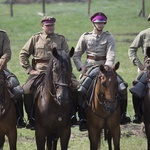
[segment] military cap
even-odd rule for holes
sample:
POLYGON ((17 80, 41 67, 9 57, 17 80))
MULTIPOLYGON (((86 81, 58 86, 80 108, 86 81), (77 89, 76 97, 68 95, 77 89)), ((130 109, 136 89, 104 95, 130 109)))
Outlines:
POLYGON ((150 13, 147 19, 147 21, 150 21, 150 13))
POLYGON ((47 25, 52 24, 56 22, 56 19, 53 17, 48 16, 44 16, 41 20, 41 23, 45 25, 47 25))
POLYGON ((98 12, 94 14, 91 16, 91 21, 94 23, 98 22, 102 22, 106 24, 107 22, 107 18, 105 14, 101 12, 98 12))

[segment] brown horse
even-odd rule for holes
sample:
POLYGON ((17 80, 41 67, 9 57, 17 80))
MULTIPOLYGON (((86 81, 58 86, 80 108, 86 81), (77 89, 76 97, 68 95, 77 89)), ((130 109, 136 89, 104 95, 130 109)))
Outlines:
POLYGON ((4 71, 0 71, 0 150, 2 150, 5 140, 5 134, 8 138, 8 139, 10 150, 16 150, 17 137, 17 133, 16 122, 17 122, 16 117, 16 112, 15 105, 13 99, 11 99, 10 94, 6 85, 5 75, 4 71))
POLYGON ((110 68, 109 66, 100 65, 100 70, 95 80, 94 86, 89 106, 87 110, 87 117, 88 129, 90 144, 90 150, 96 150, 100 149, 100 139, 102 131, 103 128, 105 137, 108 141, 109 150, 112 150, 112 146, 111 141, 113 137, 114 149, 116 150, 120 150, 120 112, 119 97, 117 89, 118 89, 117 75, 116 70, 119 68, 120 62, 116 63, 114 67, 110 68))
POLYGON ((148 83, 147 81, 147 86, 146 93, 144 97, 143 106, 143 117, 144 121, 143 119, 145 126, 145 130, 147 138, 147 150, 150 150, 150 59, 149 62, 149 66, 146 67, 147 79, 148 83))
POLYGON ((39 150, 45 150, 45 140, 47 140, 47 149, 50 150, 56 150, 57 148, 57 141, 59 137, 60 139, 61 149, 63 150, 67 150, 71 132, 71 107, 72 105, 70 95, 71 97, 71 88, 70 90, 72 71, 72 66, 71 64, 70 57, 72 57, 74 52, 74 48, 72 48, 69 54, 66 53, 62 51, 60 52, 58 51, 54 48, 52 52, 53 57, 49 63, 47 73, 44 79, 43 85, 41 88, 40 92, 36 101, 35 110, 35 117, 36 122, 35 127, 36 138, 37 148, 39 150))

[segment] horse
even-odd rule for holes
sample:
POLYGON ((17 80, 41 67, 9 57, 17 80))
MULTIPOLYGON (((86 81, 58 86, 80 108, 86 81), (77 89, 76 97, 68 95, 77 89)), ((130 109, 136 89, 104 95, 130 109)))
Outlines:
POLYGON ((17 130, 16 126, 17 122, 16 115, 15 103, 11 97, 9 96, 11 95, 7 86, 6 78, 5 74, 3 70, 0 70, 0 150, 2 150, 5 140, 5 134, 8 138, 9 146, 10 150, 16 150, 17 138, 17 130))
POLYGON ((147 82, 147 86, 144 98, 142 105, 143 111, 143 120, 145 127, 145 131, 147 139, 147 149, 150 150, 150 61, 149 59, 149 64, 146 68, 147 82))
POLYGON ((118 92, 118 86, 117 75, 116 71, 119 67, 120 63, 118 62, 112 67, 110 67, 106 65, 100 65, 99 67, 99 71, 96 77, 94 82, 93 89, 88 107, 86 111, 87 122, 88 130, 88 136, 90 143, 90 150, 96 150, 100 149, 100 138, 102 134, 102 129, 104 129, 104 134, 105 140, 109 141, 108 142, 108 146, 109 150, 112 150, 112 145, 111 141, 113 137, 114 150, 120 150, 120 122, 120 100, 118 92))
POLYGON ((63 51, 57 51, 56 47, 52 50, 52 54, 53 58, 51 58, 51 59, 48 66, 46 75, 45 76, 40 90, 35 103, 35 134, 36 138, 37 150, 45 150, 45 144, 47 140, 47 149, 50 150, 56 150, 57 148, 57 143, 58 139, 60 139, 61 150, 67 150, 71 132, 71 109, 72 105, 71 98, 71 88, 70 90, 72 71, 72 67, 70 58, 74 55, 74 50, 73 46, 69 53, 67 53, 63 51))

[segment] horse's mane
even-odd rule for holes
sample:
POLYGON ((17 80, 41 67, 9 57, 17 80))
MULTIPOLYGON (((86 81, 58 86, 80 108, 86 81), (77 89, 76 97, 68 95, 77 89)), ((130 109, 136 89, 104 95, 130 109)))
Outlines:
POLYGON ((73 67, 71 65, 71 61, 69 56, 68 53, 67 53, 64 51, 56 51, 58 52, 58 56, 56 57, 55 55, 55 58, 52 54, 52 58, 51 58, 49 63, 48 66, 46 73, 45 80, 44 79, 44 84, 46 88, 47 91, 49 88, 52 88, 53 82, 53 67, 54 61, 57 61, 58 63, 58 60, 61 65, 60 69, 62 69, 66 68, 66 70, 69 70, 69 67, 73 67))
POLYGON ((51 58, 49 62, 48 66, 45 77, 44 81, 44 85, 46 88, 44 89, 46 89, 51 86, 52 86, 52 75, 53 63, 53 59, 55 58, 51 58))

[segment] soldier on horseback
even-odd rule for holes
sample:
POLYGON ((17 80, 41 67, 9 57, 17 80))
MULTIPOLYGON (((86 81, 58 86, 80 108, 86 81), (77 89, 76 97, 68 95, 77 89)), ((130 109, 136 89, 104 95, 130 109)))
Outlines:
POLYGON ((23 104, 22 93, 23 95, 23 90, 16 76, 8 70, 7 65, 11 58, 11 52, 10 41, 8 36, 5 30, 0 30, 0 70, 4 70, 4 72, 6 77, 7 83, 7 85, 10 90, 11 98, 15 100, 15 103, 17 115, 17 127, 19 128, 23 128, 27 125, 26 124, 24 120, 23 104))
MULTIPOLYGON (((150 28, 149 28, 140 32, 135 38, 130 47, 128 51, 129 58, 133 64, 134 65, 138 67, 138 74, 137 78, 133 81, 133 87, 129 89, 132 94, 132 100, 135 114, 133 119, 133 123, 141 123, 142 121, 142 105, 141 107, 143 96, 144 98, 144 94, 146 87, 147 82, 146 77, 145 66, 147 62, 147 58, 150 57, 150 28), (144 56, 144 63, 141 62, 137 55, 138 49, 141 48, 144 56)), ((147 21, 150 21, 150 14, 147 19, 147 21)))
MULTIPOLYGON (((78 71, 81 71, 82 73, 80 77, 81 79, 81 85, 79 89, 78 88, 80 103, 80 112, 81 110, 83 115, 84 113, 84 109, 82 107, 84 100, 83 102, 83 97, 85 96, 91 85, 93 80, 96 76, 98 72, 99 71, 97 66, 104 64, 112 67, 115 61, 116 50, 115 41, 113 35, 111 34, 107 31, 103 31, 104 28, 107 23, 107 18, 105 14, 101 12, 98 12, 93 15, 92 14, 91 20, 93 27, 93 31, 82 34, 77 44, 75 49, 75 53, 73 59, 78 71), (81 60, 81 58, 84 53, 86 53, 86 58, 85 65, 81 60)), ((126 116, 127 102, 127 85, 122 78, 118 75, 118 82, 119 84, 118 91, 121 97, 121 124, 125 124, 130 122, 130 117, 126 116)), ((86 120, 85 115, 84 115, 83 116, 80 121, 80 130, 82 131, 86 130, 86 120)))
MULTIPOLYGON (((53 17, 48 16, 44 16, 41 21, 41 24, 43 31, 40 32, 32 36, 28 41, 23 47, 20 53, 20 63, 21 65, 25 70, 29 76, 26 82, 23 86, 24 92, 24 99, 25 107, 29 121, 26 127, 28 129, 34 129, 35 121, 34 113, 33 100, 33 92, 30 88, 33 83, 39 74, 46 73, 47 67, 49 62, 52 57, 52 55, 51 51, 53 48, 57 48, 58 51, 64 50, 67 54, 69 51, 67 42, 64 36, 62 35, 57 34, 54 32, 56 19, 53 17), (32 62, 30 65, 29 58, 31 56, 33 57, 32 62)), ((73 78, 75 79, 74 75, 73 78)))

